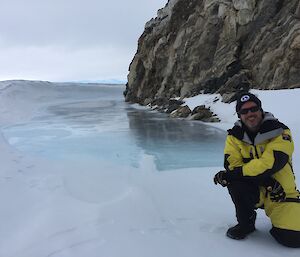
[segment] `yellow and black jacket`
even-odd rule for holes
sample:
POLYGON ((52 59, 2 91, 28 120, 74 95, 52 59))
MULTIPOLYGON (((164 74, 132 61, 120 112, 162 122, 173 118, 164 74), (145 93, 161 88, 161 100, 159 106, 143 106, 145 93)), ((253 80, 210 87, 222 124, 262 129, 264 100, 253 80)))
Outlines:
POLYGON ((225 157, 224 164, 225 169, 229 172, 234 172, 239 177, 255 178, 257 181, 261 181, 270 176, 276 179, 282 186, 286 194, 287 201, 283 202, 272 202, 269 197, 264 186, 260 186, 260 201, 256 207, 264 206, 266 213, 271 219, 273 226, 279 228, 300 231, 300 213, 299 192, 296 188, 295 178, 292 166, 292 156, 294 149, 294 145, 289 128, 279 121, 270 113, 265 113, 260 129, 254 138, 250 139, 241 121, 237 121, 232 129, 228 130, 224 152, 225 157))

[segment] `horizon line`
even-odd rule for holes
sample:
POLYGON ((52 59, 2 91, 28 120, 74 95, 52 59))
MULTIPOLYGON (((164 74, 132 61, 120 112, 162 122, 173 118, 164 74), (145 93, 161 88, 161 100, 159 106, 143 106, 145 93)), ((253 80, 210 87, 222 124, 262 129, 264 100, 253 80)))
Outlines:
POLYGON ((58 81, 45 80, 33 79, 3 79, 5 80, 0 80, 0 82, 17 81, 24 81, 41 82, 60 83, 73 83, 92 84, 113 84, 124 85, 128 82, 125 80, 112 79, 104 80, 72 80, 66 81, 68 80, 58 81))

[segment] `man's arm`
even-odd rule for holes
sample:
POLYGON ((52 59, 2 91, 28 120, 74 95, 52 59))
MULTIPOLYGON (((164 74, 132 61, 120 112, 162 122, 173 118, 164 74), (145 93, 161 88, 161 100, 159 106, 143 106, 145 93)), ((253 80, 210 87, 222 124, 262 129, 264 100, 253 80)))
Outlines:
POLYGON ((259 159, 254 159, 250 161, 242 166, 242 176, 258 176, 267 177, 272 175, 281 170, 289 161, 291 157, 294 150, 294 145, 292 140, 290 130, 285 130, 283 134, 279 135, 268 143, 262 155, 259 159))
POLYGON ((239 142, 235 138, 231 136, 227 136, 224 152, 225 158, 224 162, 224 166, 226 170, 226 175, 223 170, 216 178, 221 176, 223 180, 227 181, 240 179, 244 177, 251 178, 255 182, 263 185, 266 179, 270 178, 274 174, 279 171, 289 162, 290 156, 292 156, 293 151, 294 147, 290 132, 289 130, 285 130, 283 134, 273 139, 267 146, 262 156, 258 159, 251 159, 247 160, 247 163, 244 163, 244 159, 241 153, 240 147, 238 146, 239 142))
POLYGON ((241 156, 241 151, 239 147, 235 141, 234 137, 230 135, 228 135, 226 139, 224 151, 224 168, 229 172, 234 170, 235 168, 240 167, 244 165, 243 158, 242 154, 241 156))
POLYGON ((226 139, 224 151, 224 166, 225 170, 219 171, 214 177, 214 182, 217 186, 218 183, 224 187, 228 185, 232 180, 234 180, 238 179, 242 177, 242 174, 240 170, 236 173, 236 169, 241 167, 244 164, 240 149, 237 143, 234 138, 230 135, 228 135, 226 139))

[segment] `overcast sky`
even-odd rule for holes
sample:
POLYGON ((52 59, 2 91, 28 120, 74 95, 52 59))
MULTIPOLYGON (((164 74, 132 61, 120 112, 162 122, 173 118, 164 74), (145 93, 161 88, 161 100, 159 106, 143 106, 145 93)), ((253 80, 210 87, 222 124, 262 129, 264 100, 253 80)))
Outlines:
POLYGON ((23 79, 57 81, 72 81, 121 80, 125 81, 128 73, 128 67, 137 49, 137 40, 142 33, 146 22, 156 16, 157 10, 165 6, 168 0, 33 0, 0 0, 0 80, 15 79, 23 79))

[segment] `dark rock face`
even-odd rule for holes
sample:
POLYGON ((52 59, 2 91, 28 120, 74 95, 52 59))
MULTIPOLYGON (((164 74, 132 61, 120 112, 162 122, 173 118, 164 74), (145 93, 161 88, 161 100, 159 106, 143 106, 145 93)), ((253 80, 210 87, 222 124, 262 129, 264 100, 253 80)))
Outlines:
POLYGON ((169 0, 167 5, 158 11, 158 16, 147 23, 144 32, 138 41, 138 50, 130 65, 127 88, 124 93, 126 101, 135 102, 145 105, 159 98, 190 97, 204 92, 209 93, 218 92, 227 96, 241 89, 246 90, 250 88, 270 89, 291 88, 300 87, 300 0, 169 0))

